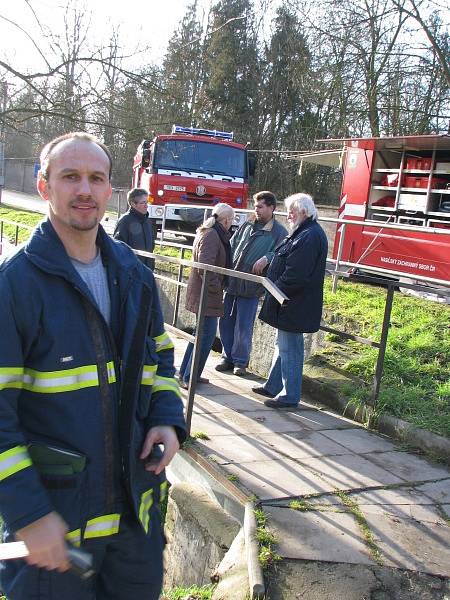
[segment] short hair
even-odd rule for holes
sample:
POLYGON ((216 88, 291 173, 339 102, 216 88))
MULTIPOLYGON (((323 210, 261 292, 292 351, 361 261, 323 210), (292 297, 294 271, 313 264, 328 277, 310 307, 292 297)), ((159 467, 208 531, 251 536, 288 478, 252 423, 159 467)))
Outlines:
POLYGON ((101 148, 105 153, 109 162, 109 175, 108 173, 109 180, 111 180, 112 170, 112 156, 107 146, 96 137, 86 132, 70 132, 55 138, 45 145, 40 154, 40 173, 42 178, 46 181, 48 181, 49 175, 49 170, 51 154, 58 145, 66 140, 75 139, 92 142, 101 148))
POLYGON ((229 204, 223 203, 219 203, 215 205, 210 217, 206 219, 202 225, 197 229, 197 232, 205 229, 212 228, 216 222, 220 223, 229 218, 234 218, 235 212, 233 208, 229 204))
POLYGON ((148 192, 146 189, 142 188, 133 188, 128 192, 127 197, 127 201, 130 206, 132 204, 130 203, 135 203, 137 198, 144 196, 148 199, 148 192))
POLYGON ((306 214, 306 217, 310 217, 314 220, 316 220, 318 215, 316 207, 313 200, 312 196, 304 193, 297 193, 287 197, 284 201, 285 206, 288 211, 292 207, 296 208, 299 211, 304 210, 306 214))
POLYGON ((253 200, 256 202, 260 200, 263 200, 267 207, 268 206, 273 206, 275 209, 277 205, 277 199, 275 195, 275 194, 270 191, 266 190, 255 193, 253 196, 253 200))

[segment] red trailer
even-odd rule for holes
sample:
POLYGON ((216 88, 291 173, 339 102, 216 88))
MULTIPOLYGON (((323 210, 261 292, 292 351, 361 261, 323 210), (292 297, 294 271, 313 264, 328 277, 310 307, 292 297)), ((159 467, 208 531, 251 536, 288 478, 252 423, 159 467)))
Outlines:
MULTIPOLYGON (((324 142, 343 145, 342 157, 343 177, 338 218, 362 223, 337 226, 333 257, 342 261, 356 263, 362 267, 369 266, 401 273, 424 276, 450 283, 450 235, 443 232, 450 232, 450 135, 423 135, 417 136, 331 140, 320 140, 324 142), (393 229, 382 224, 397 224, 408 228, 393 229)), ((322 159, 317 162, 324 164, 326 160, 322 159)))
MULTIPOLYGON (((152 140, 144 140, 138 147, 133 166, 133 186, 148 189, 149 214, 155 225, 161 225, 164 216, 166 227, 183 231, 193 231, 203 219, 204 211, 195 207, 202 206, 212 207, 219 202, 225 202, 236 208, 247 208, 249 179, 253 174, 255 166, 254 158, 248 154, 246 146, 233 141, 233 134, 229 132, 178 126, 174 125, 171 134, 157 136, 152 140), (164 207, 169 204, 180 204, 180 209, 176 206, 164 207)), ((236 216, 236 224, 247 219, 244 212, 236 216)))

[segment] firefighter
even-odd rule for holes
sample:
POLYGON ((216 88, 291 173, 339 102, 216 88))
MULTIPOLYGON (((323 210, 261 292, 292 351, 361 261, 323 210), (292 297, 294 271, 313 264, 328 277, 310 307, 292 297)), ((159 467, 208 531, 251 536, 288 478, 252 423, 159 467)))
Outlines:
POLYGON ((0 508, 5 524, 4 541, 23 540, 30 551, 27 559, 7 561, 1 567, 1 588, 10 600, 105 600, 158 599, 161 587, 163 538, 159 518, 159 505, 166 488, 164 470, 186 435, 178 384, 174 378, 173 346, 163 327, 163 321, 153 275, 124 243, 111 240, 99 224, 111 194, 111 159, 108 149, 91 135, 72 132, 50 142, 41 153, 38 192, 48 204, 48 216, 34 231, 27 245, 0 265, 0 291, 3 301, 0 322, 0 508), (88 586, 68 570, 67 542, 92 554, 96 575, 88 586))

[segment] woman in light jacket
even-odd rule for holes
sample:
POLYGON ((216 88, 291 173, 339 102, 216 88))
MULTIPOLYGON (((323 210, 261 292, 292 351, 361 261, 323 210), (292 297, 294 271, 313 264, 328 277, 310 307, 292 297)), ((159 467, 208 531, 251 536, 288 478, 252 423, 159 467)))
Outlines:
MULTIPOLYGON (((193 261, 232 269, 231 249, 229 242, 230 236, 229 231, 234 220, 234 209, 227 204, 219 203, 214 208, 211 216, 198 228, 193 247, 193 261)), ((198 382, 209 383, 201 375, 216 335, 217 330, 218 318, 223 315, 223 290, 226 282, 224 276, 218 273, 208 272, 206 306, 198 370, 198 382)), ((198 315, 202 283, 205 272, 200 269, 192 268, 188 282, 185 307, 189 311, 198 315)), ((193 344, 189 342, 179 372, 180 385, 187 390, 190 376, 193 348, 193 344)))

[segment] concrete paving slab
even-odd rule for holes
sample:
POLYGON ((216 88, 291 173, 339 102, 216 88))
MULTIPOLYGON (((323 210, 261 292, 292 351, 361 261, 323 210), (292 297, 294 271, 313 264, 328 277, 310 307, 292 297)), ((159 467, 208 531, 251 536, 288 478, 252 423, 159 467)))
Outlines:
POLYGON ((353 428, 358 429, 360 426, 356 423, 334 415, 328 412, 313 410, 315 411, 308 410, 295 413, 291 412, 284 414, 298 414, 297 418, 299 422, 312 429, 318 430, 349 429, 353 428))
POLYGON ((272 433, 291 432, 307 430, 308 424, 308 420, 303 419, 298 415, 291 415, 287 416, 284 412, 280 414, 275 411, 257 410, 240 414, 234 411, 230 411, 219 413, 196 415, 195 419, 197 427, 204 425, 205 431, 218 435, 225 435, 231 433, 240 433, 244 435, 251 433, 260 435, 272 433))
POLYGON ((414 487, 400 487, 398 488, 369 490, 352 494, 352 498, 362 505, 386 505, 405 506, 434 505, 434 501, 425 494, 414 487))
POLYGON ((334 441, 342 445, 358 454, 373 452, 394 451, 396 447, 387 437, 370 433, 366 430, 362 429, 349 429, 347 430, 332 430, 324 431, 324 435, 330 438, 334 441))
POLYGON ((225 394, 221 395, 217 395, 210 398, 202 395, 196 395, 194 402, 194 411, 197 405, 203 406, 204 410, 198 412, 219 412, 224 409, 230 409, 239 412, 251 412, 256 410, 269 411, 273 410, 256 400, 255 399, 235 394, 225 394))
MULTIPOLYGON (((447 519, 450 519, 450 504, 442 504, 441 507, 443 511, 444 515, 446 515, 447 519)), ((448 524, 450 524, 449 522, 448 524)))
POLYGON ((411 519, 402 519, 397 517, 366 513, 363 506, 361 507, 385 565, 449 577, 450 575, 450 527, 445 525, 430 523, 425 524, 411 519))
POLYGON ((410 482, 435 480, 444 478, 450 476, 450 471, 444 466, 434 464, 422 457, 404 452, 395 451, 393 452, 388 452, 368 454, 365 457, 372 462, 383 467, 384 469, 388 470, 404 480, 410 482))
POLYGON ((429 483, 416 487, 416 489, 432 499, 442 504, 450 503, 450 478, 444 480, 429 483))
POLYGON ((347 449, 327 438, 319 432, 308 430, 289 434, 266 434, 254 436, 216 436, 209 440, 202 440, 202 448, 208 454, 213 454, 215 460, 222 464, 233 462, 242 463, 272 459, 280 460, 285 457, 296 459, 326 455, 349 453, 347 449))
POLYGON ((265 511, 269 519, 268 527, 274 531, 277 539, 277 551, 283 558, 294 559, 301 559, 358 564, 375 564, 361 534, 358 526, 353 516, 345 513, 300 512, 286 508, 267 507, 265 511))
POLYGON ((368 504, 360 503, 357 495, 352 495, 352 499, 357 503, 364 514, 377 515, 383 515, 387 517, 397 517, 404 520, 411 519, 423 523, 430 523, 432 524, 447 525, 445 520, 435 505, 431 504, 427 505, 413 504, 368 504))
POLYGON ((348 455, 329 456, 325 457, 306 459, 300 461, 300 465, 316 473, 331 483, 336 489, 347 490, 399 483, 401 479, 380 467, 370 462, 361 456, 348 454, 348 455))
POLYGON ((273 460, 265 461, 256 461, 249 463, 226 465, 222 467, 227 473, 234 475, 238 478, 236 484, 242 486, 262 500, 268 500, 319 493, 327 493, 333 490, 334 486, 317 475, 304 469, 298 469, 298 464, 291 460, 285 459, 280 461, 273 460))

